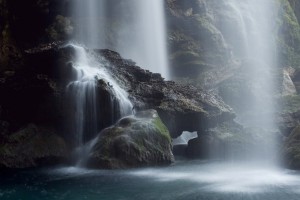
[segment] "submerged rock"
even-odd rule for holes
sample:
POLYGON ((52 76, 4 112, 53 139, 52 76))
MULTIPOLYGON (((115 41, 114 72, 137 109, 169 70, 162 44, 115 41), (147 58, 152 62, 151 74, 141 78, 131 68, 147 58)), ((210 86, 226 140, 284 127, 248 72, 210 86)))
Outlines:
POLYGON ((56 135, 53 131, 46 128, 38 127, 34 124, 30 124, 25 128, 5 138, 4 142, 0 147, 0 168, 23 168, 38 167, 58 164, 66 161, 68 156, 68 149, 64 140, 60 137, 56 135))
POLYGON ((168 130, 159 118, 158 114, 154 109, 135 113, 135 116, 129 116, 120 120, 113 126, 103 130, 98 136, 96 144, 92 149, 88 161, 88 166, 94 168, 108 168, 110 169, 149 166, 165 165, 173 163, 174 158, 172 152, 171 138, 168 130))

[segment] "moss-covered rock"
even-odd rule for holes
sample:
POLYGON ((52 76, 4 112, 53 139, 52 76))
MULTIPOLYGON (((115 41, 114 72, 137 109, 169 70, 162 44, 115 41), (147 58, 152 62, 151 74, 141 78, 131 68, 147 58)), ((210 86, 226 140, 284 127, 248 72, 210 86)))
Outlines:
POLYGON ((98 136, 96 144, 92 149, 88 161, 88 166, 94 168, 124 168, 148 166, 164 165, 171 164, 174 158, 172 153, 171 138, 168 130, 159 118, 158 113, 154 110, 140 111, 134 116, 125 117, 119 121, 113 126, 102 131, 98 136))
POLYGON ((19 168, 25 168, 47 166, 60 164, 67 161, 69 156, 68 149, 65 142, 61 137, 57 136, 53 130, 43 127, 38 127, 33 124, 31 124, 23 129, 6 137, 4 143, 0 144, 0 168, 8 168, 12 169, 19 168))

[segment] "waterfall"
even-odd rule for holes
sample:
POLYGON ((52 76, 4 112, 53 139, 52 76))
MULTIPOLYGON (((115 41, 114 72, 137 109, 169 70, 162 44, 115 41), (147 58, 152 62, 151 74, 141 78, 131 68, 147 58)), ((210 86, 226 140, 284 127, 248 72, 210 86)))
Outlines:
POLYGON ((149 0, 145 1, 137 0, 74 0, 74 4, 73 8, 74 12, 74 17, 76 24, 76 34, 75 39, 79 41, 89 48, 107 48, 119 52, 123 57, 134 60, 139 65, 152 72, 159 73, 166 78, 170 78, 168 66, 166 37, 166 29, 164 9, 164 0, 149 0))
POLYGON ((131 58, 144 68, 156 73, 160 73, 164 78, 170 78, 167 58, 166 29, 164 9, 164 0, 149 0, 145 1, 137 0, 126 0, 126 4, 123 4, 120 16, 121 24, 121 28, 118 34, 118 42, 116 50, 126 57, 131 58), (128 11, 130 14, 128 17, 128 11))
MULTIPOLYGON (((75 80, 70 82, 67 87, 67 91, 71 98, 75 103, 74 106, 76 111, 73 130, 77 133, 77 145, 79 146, 85 143, 84 134, 96 136, 95 135, 99 129, 99 119, 106 117, 101 115, 101 109, 98 104, 101 100, 101 96, 97 92, 97 81, 102 80, 108 84, 112 90, 113 94, 117 101, 117 106, 110 108, 112 117, 110 121, 111 124, 121 117, 131 114, 132 105, 127 97, 128 95, 111 77, 102 62, 104 62, 91 53, 89 53, 82 47, 74 45, 70 45, 75 49, 75 60, 72 61, 72 65, 76 75, 75 80), (116 116, 114 116, 115 113, 120 113, 116 116)), ((111 101, 111 106, 115 106, 112 98, 111 101)))
POLYGON ((71 45, 75 52, 75 57, 72 61, 72 66, 77 77, 67 85, 67 93, 70 100, 69 104, 71 112, 70 119, 71 126, 70 130, 75 136, 76 140, 75 145, 77 148, 75 154, 78 164, 83 163, 87 153, 93 144, 93 139, 101 129, 111 125, 124 116, 132 114, 132 105, 128 98, 128 95, 110 75, 110 73, 105 66, 105 60, 82 47, 83 46, 92 49, 106 47, 106 27, 108 24, 106 18, 106 6, 108 2, 104 0, 74 0, 72 6, 73 12, 73 16, 76 26, 76 28, 73 40, 81 45, 71 45), (99 84, 104 84, 109 87, 110 93, 108 94, 99 91, 99 84))
POLYGON ((277 127, 275 121, 274 84, 275 86, 274 73, 277 64, 276 55, 276 43, 274 35, 276 29, 274 20, 276 9, 274 1, 268 0, 229 0, 224 4, 232 11, 232 15, 235 16, 236 22, 233 26, 226 29, 231 35, 235 35, 239 32, 240 43, 235 43, 233 47, 235 55, 237 55, 242 63, 244 70, 245 78, 245 82, 249 83, 247 92, 252 94, 251 98, 247 97, 241 98, 246 109, 242 111, 237 111, 237 120, 247 128, 254 128, 258 135, 267 141, 264 145, 254 148, 253 152, 249 152, 250 156, 255 159, 264 160, 273 160, 276 150, 275 146, 276 142, 276 133, 277 127), (267 134, 263 135, 265 131, 267 134))
POLYGON ((124 91, 110 75, 104 65, 105 62, 91 52, 87 52, 82 46, 70 45, 75 51, 75 58, 72 62, 72 66, 75 72, 76 76, 75 80, 70 82, 67 86, 67 91, 70 101, 68 104, 72 105, 73 112, 70 117, 73 119, 71 121, 72 125, 71 130, 75 136, 76 140, 75 145, 77 147, 75 156, 81 159, 83 159, 88 151, 93 142, 89 143, 84 147, 85 143, 95 137, 100 130, 112 124, 122 117, 132 114, 132 105, 128 98, 128 94, 124 91), (98 87, 98 80, 108 84, 112 91, 107 101, 107 97, 100 96, 98 87), (103 110, 108 108, 108 111, 103 110))
POLYGON ((101 48, 105 48, 105 28, 106 22, 105 18, 106 12, 105 6, 106 4, 105 0, 73 0, 72 8, 73 10, 73 18, 75 19, 76 27, 75 36, 75 41, 79 42, 87 47, 92 49, 101 48))

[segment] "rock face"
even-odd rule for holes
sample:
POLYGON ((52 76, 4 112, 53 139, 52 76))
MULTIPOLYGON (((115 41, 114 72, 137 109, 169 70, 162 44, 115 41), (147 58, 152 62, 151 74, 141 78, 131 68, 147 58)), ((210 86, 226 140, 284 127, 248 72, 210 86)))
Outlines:
MULTIPOLYGON (((17 69, 0 73, 0 92, 1 96, 0 103, 1 111, 0 115, 1 127, 1 135, 8 136, 17 131, 28 124, 33 123, 38 126, 47 126, 54 130, 63 138, 67 138, 68 146, 73 146, 75 140, 74 136, 68 127, 70 116, 74 110, 71 102, 65 94, 65 90, 68 83, 74 79, 74 72, 70 62, 76 54, 72 46, 65 46, 60 43, 52 43, 28 50, 23 53, 24 63, 17 69)), ((195 87, 182 85, 171 81, 164 81, 160 75, 146 71, 135 65, 132 61, 123 59, 118 53, 108 50, 98 50, 93 52, 103 62, 103 66, 107 69, 123 89, 127 91, 136 111, 151 109, 156 109, 163 122, 170 131, 171 137, 177 137, 184 131, 201 131, 215 126, 219 123, 234 118, 232 110, 216 95, 206 91, 197 89, 195 87)), ((108 109, 115 106, 114 94, 109 83, 105 83, 105 81, 94 79, 97 83, 97 95, 103 97, 99 102, 99 108, 101 108, 101 115, 99 123, 99 131, 115 123, 117 118, 112 119, 112 116, 120 116, 108 109)), ((94 135, 89 135, 84 139, 87 141, 96 136, 94 135)))
MULTIPOLYGON (((172 65, 171 69, 174 77, 180 78, 185 77, 196 81, 194 84, 201 83, 201 87, 214 87, 223 80, 233 75, 236 68, 235 60, 243 61, 246 57, 243 55, 242 46, 243 37, 242 28, 238 26, 240 17, 229 2, 225 0, 188 0, 184 1, 176 0, 166 0, 167 13, 167 17, 169 28, 170 61, 172 65), (236 32, 228 31, 235 28, 236 32)), ((295 0, 283 0, 279 2, 274 0, 274 6, 279 9, 274 10, 274 16, 278 22, 276 24, 277 36, 278 56, 281 60, 280 67, 284 67, 289 66, 294 67, 298 66, 300 53, 299 48, 300 35, 299 16, 299 9, 300 3, 295 0)))
POLYGON ((282 155, 283 153, 284 162, 287 167, 294 169, 300 169, 300 126, 297 126, 292 132, 290 136, 286 139, 283 150, 282 155))
POLYGON ((29 0, 25 2, 21 2, 16 0, 0 0, 0 33, 1 31, 0 40, 0 71, 9 69, 12 70, 21 67, 21 63, 23 58, 23 50, 36 46, 42 42, 49 42, 53 41, 52 35, 56 35, 59 39, 65 38, 69 35, 64 31, 70 24, 64 22, 69 20, 62 16, 68 13, 68 0, 29 0))
POLYGON ((128 116, 118 121, 115 125, 103 130, 98 137, 95 145, 92 149, 88 161, 88 166, 94 168, 108 168, 110 169, 149 166, 153 166, 171 164, 174 160, 172 152, 171 138, 169 132, 160 119, 157 112, 154 109, 135 113, 135 116, 128 116))
POLYGON ((65 163, 69 156, 69 152, 66 144, 64 140, 60 137, 55 134, 52 130, 47 128, 38 127, 32 123, 25 128, 21 130, 6 137, 2 138, 1 142, 0 153, 0 168, 27 168, 31 167, 55 165, 61 163, 65 163))
POLYGON ((170 60, 172 64, 171 69, 174 77, 188 77, 197 79, 200 74, 207 71, 227 65, 231 58, 228 46, 220 30, 217 26, 217 22, 218 18, 214 16, 218 10, 216 5, 220 4, 214 1, 196 0, 188 0, 184 1, 176 0, 166 0, 167 10, 167 18, 169 26, 169 42, 170 46, 169 48, 171 52, 170 60))

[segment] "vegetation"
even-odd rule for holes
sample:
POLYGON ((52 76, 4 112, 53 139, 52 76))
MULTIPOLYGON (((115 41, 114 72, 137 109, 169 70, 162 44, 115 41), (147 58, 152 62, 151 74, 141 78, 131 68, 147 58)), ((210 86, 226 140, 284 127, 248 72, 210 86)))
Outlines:
POLYGON ((283 66, 290 66, 295 68, 299 68, 300 64, 300 26, 296 16, 288 0, 281 0, 281 5, 279 11, 279 15, 277 20, 278 30, 279 28, 279 33, 277 41, 278 41, 279 50, 281 61, 283 66))

